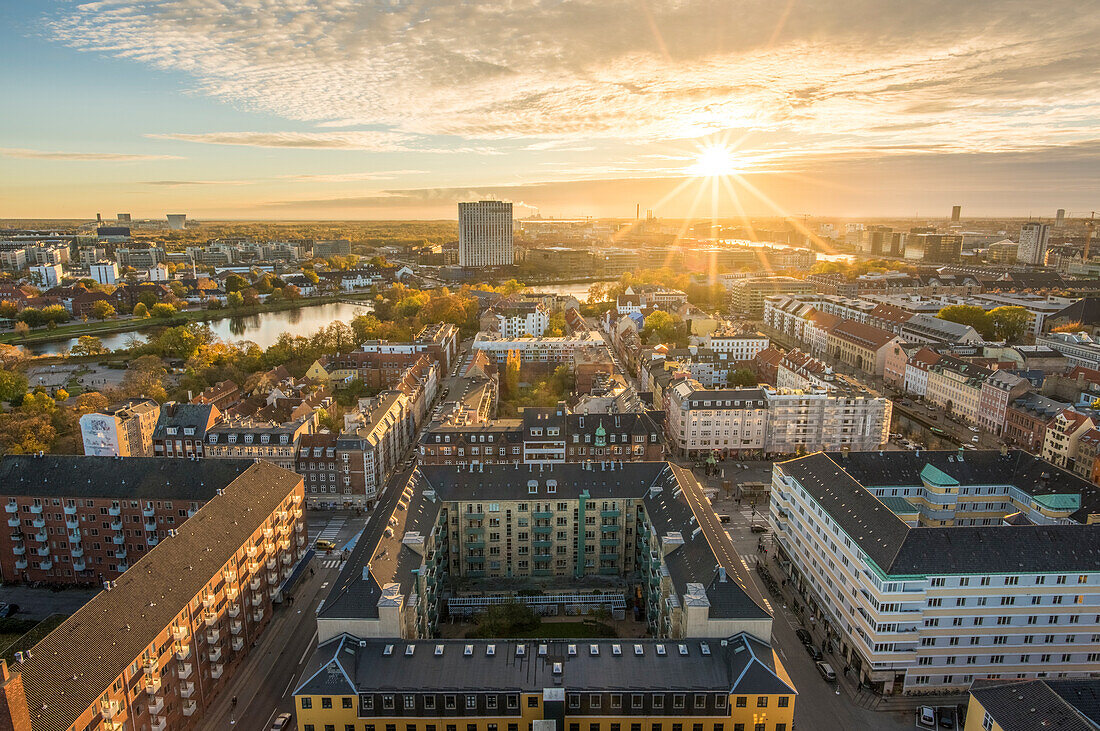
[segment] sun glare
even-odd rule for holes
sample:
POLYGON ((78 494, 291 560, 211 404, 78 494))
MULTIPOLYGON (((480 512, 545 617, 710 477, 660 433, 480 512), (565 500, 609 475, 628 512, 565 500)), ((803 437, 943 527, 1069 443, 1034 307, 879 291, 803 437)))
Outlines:
POLYGON ((737 167, 733 152, 727 147, 719 145, 704 147, 696 157, 696 161, 689 169, 690 174, 702 177, 712 177, 732 175, 736 171, 737 167))

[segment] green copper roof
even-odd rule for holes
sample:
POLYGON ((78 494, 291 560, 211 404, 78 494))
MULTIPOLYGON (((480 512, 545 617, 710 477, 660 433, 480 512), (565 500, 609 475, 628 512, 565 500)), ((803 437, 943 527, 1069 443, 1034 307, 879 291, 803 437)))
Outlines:
POLYGON ((918 508, 904 498, 891 496, 885 496, 878 498, 886 507, 896 514, 901 515, 910 515, 919 513, 918 508))
POLYGON ((1033 496, 1034 501, 1041 505, 1052 510, 1061 511, 1075 511, 1081 508, 1081 498, 1080 494, 1049 494, 1033 496))
POLYGON ((928 462, 922 470, 920 474, 922 481, 938 487, 955 487, 959 486, 959 481, 945 473, 928 462))

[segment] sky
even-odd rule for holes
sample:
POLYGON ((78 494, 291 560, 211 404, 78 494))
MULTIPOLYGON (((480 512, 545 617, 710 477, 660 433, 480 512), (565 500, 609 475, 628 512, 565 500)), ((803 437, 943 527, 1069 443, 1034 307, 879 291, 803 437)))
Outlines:
POLYGON ((0 218, 111 218, 119 211, 156 219, 169 212, 210 219, 353 219, 456 218, 458 201, 490 197, 514 201, 517 215, 633 217, 636 204, 663 217, 790 214, 851 217, 947 215, 955 203, 969 216, 1052 216, 1056 207, 1083 214, 1100 207, 1100 3, 1072 1, 842 0, 443 0, 0 0, 0 218))

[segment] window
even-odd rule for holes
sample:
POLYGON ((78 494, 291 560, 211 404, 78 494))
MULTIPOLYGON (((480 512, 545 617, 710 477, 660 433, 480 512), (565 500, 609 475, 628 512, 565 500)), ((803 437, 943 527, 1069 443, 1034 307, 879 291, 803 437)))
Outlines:
POLYGON ((680 709, 684 708, 685 700, 685 694, 675 694, 673 698, 673 707, 676 709, 680 709))
POLYGON ((322 709, 332 709, 332 697, 322 697, 322 709))
POLYGON ((465 709, 476 709, 477 705, 476 696, 472 695, 467 695, 465 699, 465 709))
POLYGON ((436 700, 434 695, 426 695, 423 701, 425 709, 430 710, 435 710, 435 700, 436 700))
MULTIPOLYGON (((611 694, 611 708, 617 709, 622 707, 622 694, 611 694)), ((612 731, 616 731, 613 728, 612 731)))
POLYGON ((353 703, 352 698, 348 697, 344 697, 346 698, 342 698, 342 708, 347 709, 353 708, 353 703))
POLYGON ((411 695, 405 695, 404 698, 404 708, 407 710, 411 710, 415 709, 415 697, 411 695))
POLYGON ((777 699, 777 706, 783 708, 788 707, 790 698, 787 696, 782 696, 777 699))
POLYGON ((643 706, 643 694, 632 694, 632 709, 641 709, 643 706))
POLYGON ((539 700, 537 696, 530 696, 528 699, 528 708, 538 708, 539 704, 539 700))
POLYGON ((747 707, 747 696, 738 696, 736 699, 736 707, 741 708, 747 707))
POLYGON ((767 703, 768 699, 767 696, 759 696, 757 702, 757 707, 764 708, 762 707, 767 707, 767 703))
POLYGON ((301 707, 304 709, 312 709, 312 699, 308 697, 303 697, 301 700, 301 707))

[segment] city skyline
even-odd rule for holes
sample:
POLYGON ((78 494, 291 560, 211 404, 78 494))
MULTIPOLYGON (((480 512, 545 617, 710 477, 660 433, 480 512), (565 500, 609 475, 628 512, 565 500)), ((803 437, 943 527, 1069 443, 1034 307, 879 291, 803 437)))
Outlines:
POLYGON ((1100 28, 1100 14, 1059 2, 1042 8, 1007 0, 975 10, 918 1, 885 14, 873 4, 738 6, 701 0, 668 4, 619 2, 437 7, 414 1, 388 7, 330 5, 276 10, 264 3, 102 1, 77 5, 55 3, 10 8, 0 53, 8 72, 0 82, 11 111, 0 123, 0 216, 14 218, 87 218, 121 209, 143 219, 183 210, 193 217, 228 219, 336 219, 455 218, 456 202, 494 197, 514 202, 517 215, 632 217, 636 203, 662 217, 759 215, 946 216, 957 203, 965 216, 1051 216, 1058 207, 1085 216, 1100 203, 1100 54, 1091 40, 1100 28))

